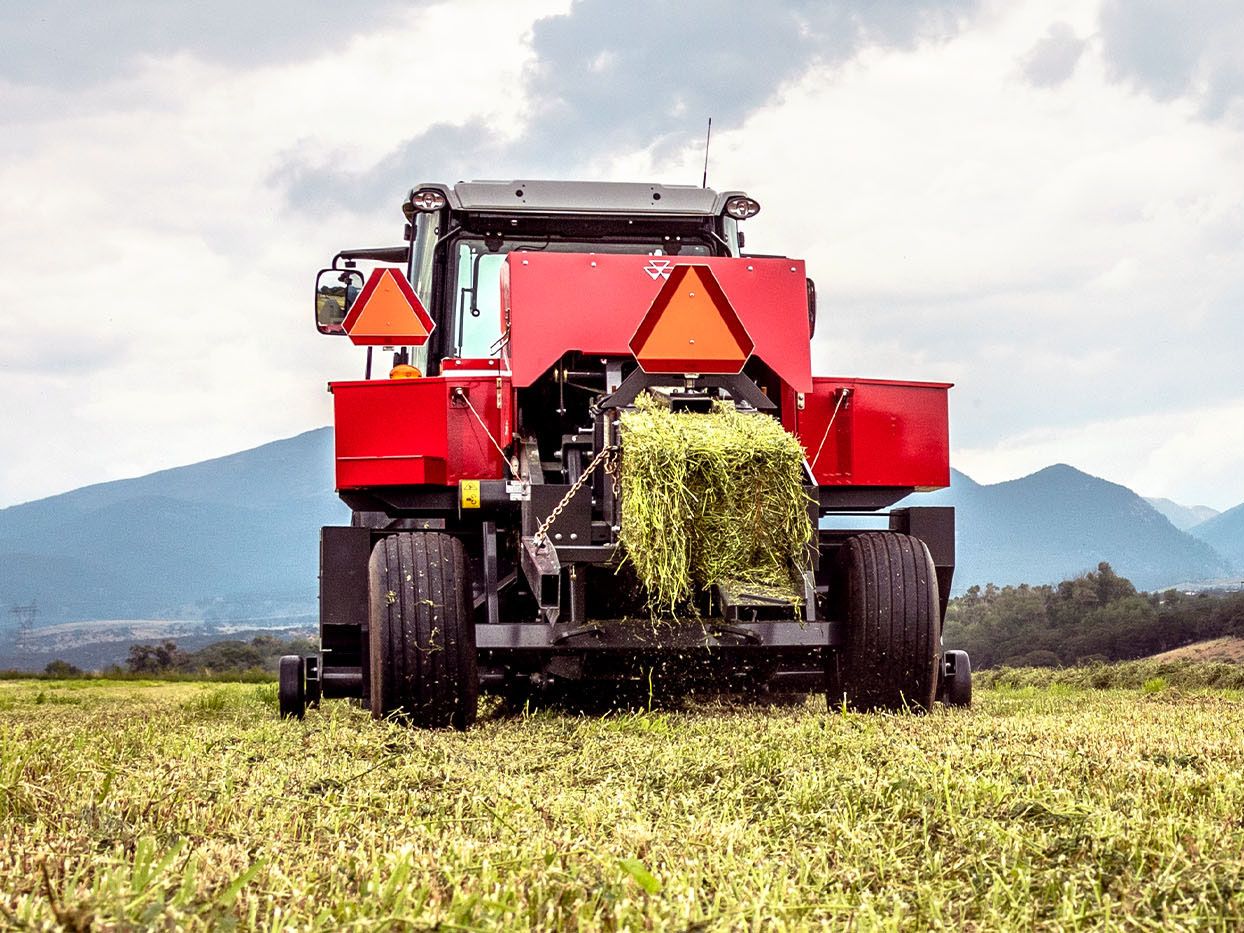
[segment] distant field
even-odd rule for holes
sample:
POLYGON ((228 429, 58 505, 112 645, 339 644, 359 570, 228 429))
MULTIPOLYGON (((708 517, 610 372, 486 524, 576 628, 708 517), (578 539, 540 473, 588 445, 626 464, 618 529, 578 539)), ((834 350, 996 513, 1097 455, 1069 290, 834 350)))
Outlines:
POLYGON ((1091 928, 1239 929, 1244 922, 1244 693, 1184 690, 1154 681, 1137 690, 1082 690, 1066 686, 983 689, 976 708, 921 717, 825 714, 822 702, 770 707, 708 703, 675 710, 582 717, 547 711, 520 718, 488 717, 469 734, 421 733, 371 721, 360 709, 335 701, 296 724, 276 719, 274 685, 14 681, 0 685, 0 926, 207 927, 324 928, 516 928, 800 929, 849 924, 858 929, 1091 928))

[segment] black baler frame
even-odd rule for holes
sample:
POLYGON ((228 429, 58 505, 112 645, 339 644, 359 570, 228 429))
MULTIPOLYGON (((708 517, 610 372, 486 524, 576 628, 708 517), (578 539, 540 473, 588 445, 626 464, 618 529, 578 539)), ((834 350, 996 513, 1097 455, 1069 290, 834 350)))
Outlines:
MULTIPOLYGON (((566 659, 611 657, 656 662, 673 653, 702 655, 701 660, 727 668, 760 659, 772 663, 777 681, 813 687, 820 683, 824 650, 845 644, 842 621, 827 615, 835 550, 860 530, 822 529, 818 531, 817 621, 730 621, 711 619, 651 624, 601 619, 582 622, 501 621, 498 615, 494 516, 483 516, 469 537, 480 542, 479 565, 486 570, 475 604, 485 607, 485 619, 474 625, 483 688, 501 687, 507 680, 496 672, 513 664, 524 673, 543 666, 566 667, 566 659)), ((325 526, 321 534, 320 614, 321 650, 319 673, 324 697, 365 697, 369 681, 367 644, 369 603, 367 568, 372 549, 382 537, 408 530, 445 529, 446 521, 433 518, 392 519, 385 527, 325 526)), ((908 507, 890 511, 888 529, 920 538, 929 548, 937 574, 943 620, 954 570, 954 509, 949 507, 908 507)), ((562 549, 567 560, 588 556, 584 547, 562 549)), ((455 522, 449 533, 468 531, 466 524, 455 522)))

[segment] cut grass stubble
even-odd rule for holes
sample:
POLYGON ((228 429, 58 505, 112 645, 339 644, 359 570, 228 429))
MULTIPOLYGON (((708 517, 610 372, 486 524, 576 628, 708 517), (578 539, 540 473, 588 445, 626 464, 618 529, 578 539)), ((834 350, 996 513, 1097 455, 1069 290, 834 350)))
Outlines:
POLYGON ((580 718, 552 711, 514 718, 490 716, 468 734, 414 732, 333 700, 301 722, 279 721, 270 687, 90 682, 75 706, 36 701, 62 685, 12 682, 0 687, 0 926, 71 927, 92 919, 101 928, 290 928, 803 929, 848 925, 860 929, 1239 929, 1244 917, 1244 711, 1236 695, 1212 692, 1014 688, 981 691, 972 711, 940 710, 926 716, 825 714, 822 700, 772 707, 711 701, 651 712, 580 718))

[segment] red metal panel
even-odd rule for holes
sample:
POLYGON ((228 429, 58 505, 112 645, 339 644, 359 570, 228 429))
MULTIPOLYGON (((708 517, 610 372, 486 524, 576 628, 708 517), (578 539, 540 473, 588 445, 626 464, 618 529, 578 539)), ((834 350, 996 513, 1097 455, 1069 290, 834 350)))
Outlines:
POLYGON ((412 379, 354 381, 329 383, 334 397, 337 489, 392 485, 429 484, 456 485, 460 479, 503 478, 504 464, 488 433, 503 447, 511 440, 512 406, 510 381, 503 377, 448 376, 412 379), (481 425, 468 406, 454 400, 455 388, 462 388, 485 425, 481 425))
POLYGON ((567 351, 630 356, 629 343, 674 265, 708 265, 755 345, 754 352, 796 391, 812 391, 805 269, 802 260, 600 254, 518 252, 509 254, 502 271, 502 307, 509 323, 508 361, 516 388, 531 385, 567 351))
POLYGON ((949 486, 948 384, 815 377, 813 392, 805 396, 804 408, 792 418, 787 405, 783 420, 789 430, 793 421, 818 483, 829 486, 891 486, 929 489, 949 486))

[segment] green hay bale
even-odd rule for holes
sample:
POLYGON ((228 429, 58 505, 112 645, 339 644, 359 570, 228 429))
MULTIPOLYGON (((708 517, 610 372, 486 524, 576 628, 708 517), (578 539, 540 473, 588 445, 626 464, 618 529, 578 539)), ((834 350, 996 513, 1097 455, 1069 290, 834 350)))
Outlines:
POLYGON ((664 399, 642 395, 634 409, 621 415, 621 541, 626 559, 647 592, 651 612, 678 614, 697 592, 720 583, 735 583, 797 597, 797 571, 807 566, 812 529, 803 482, 804 453, 796 439, 770 416, 740 413, 730 406, 718 404, 710 414, 673 413, 664 399))

